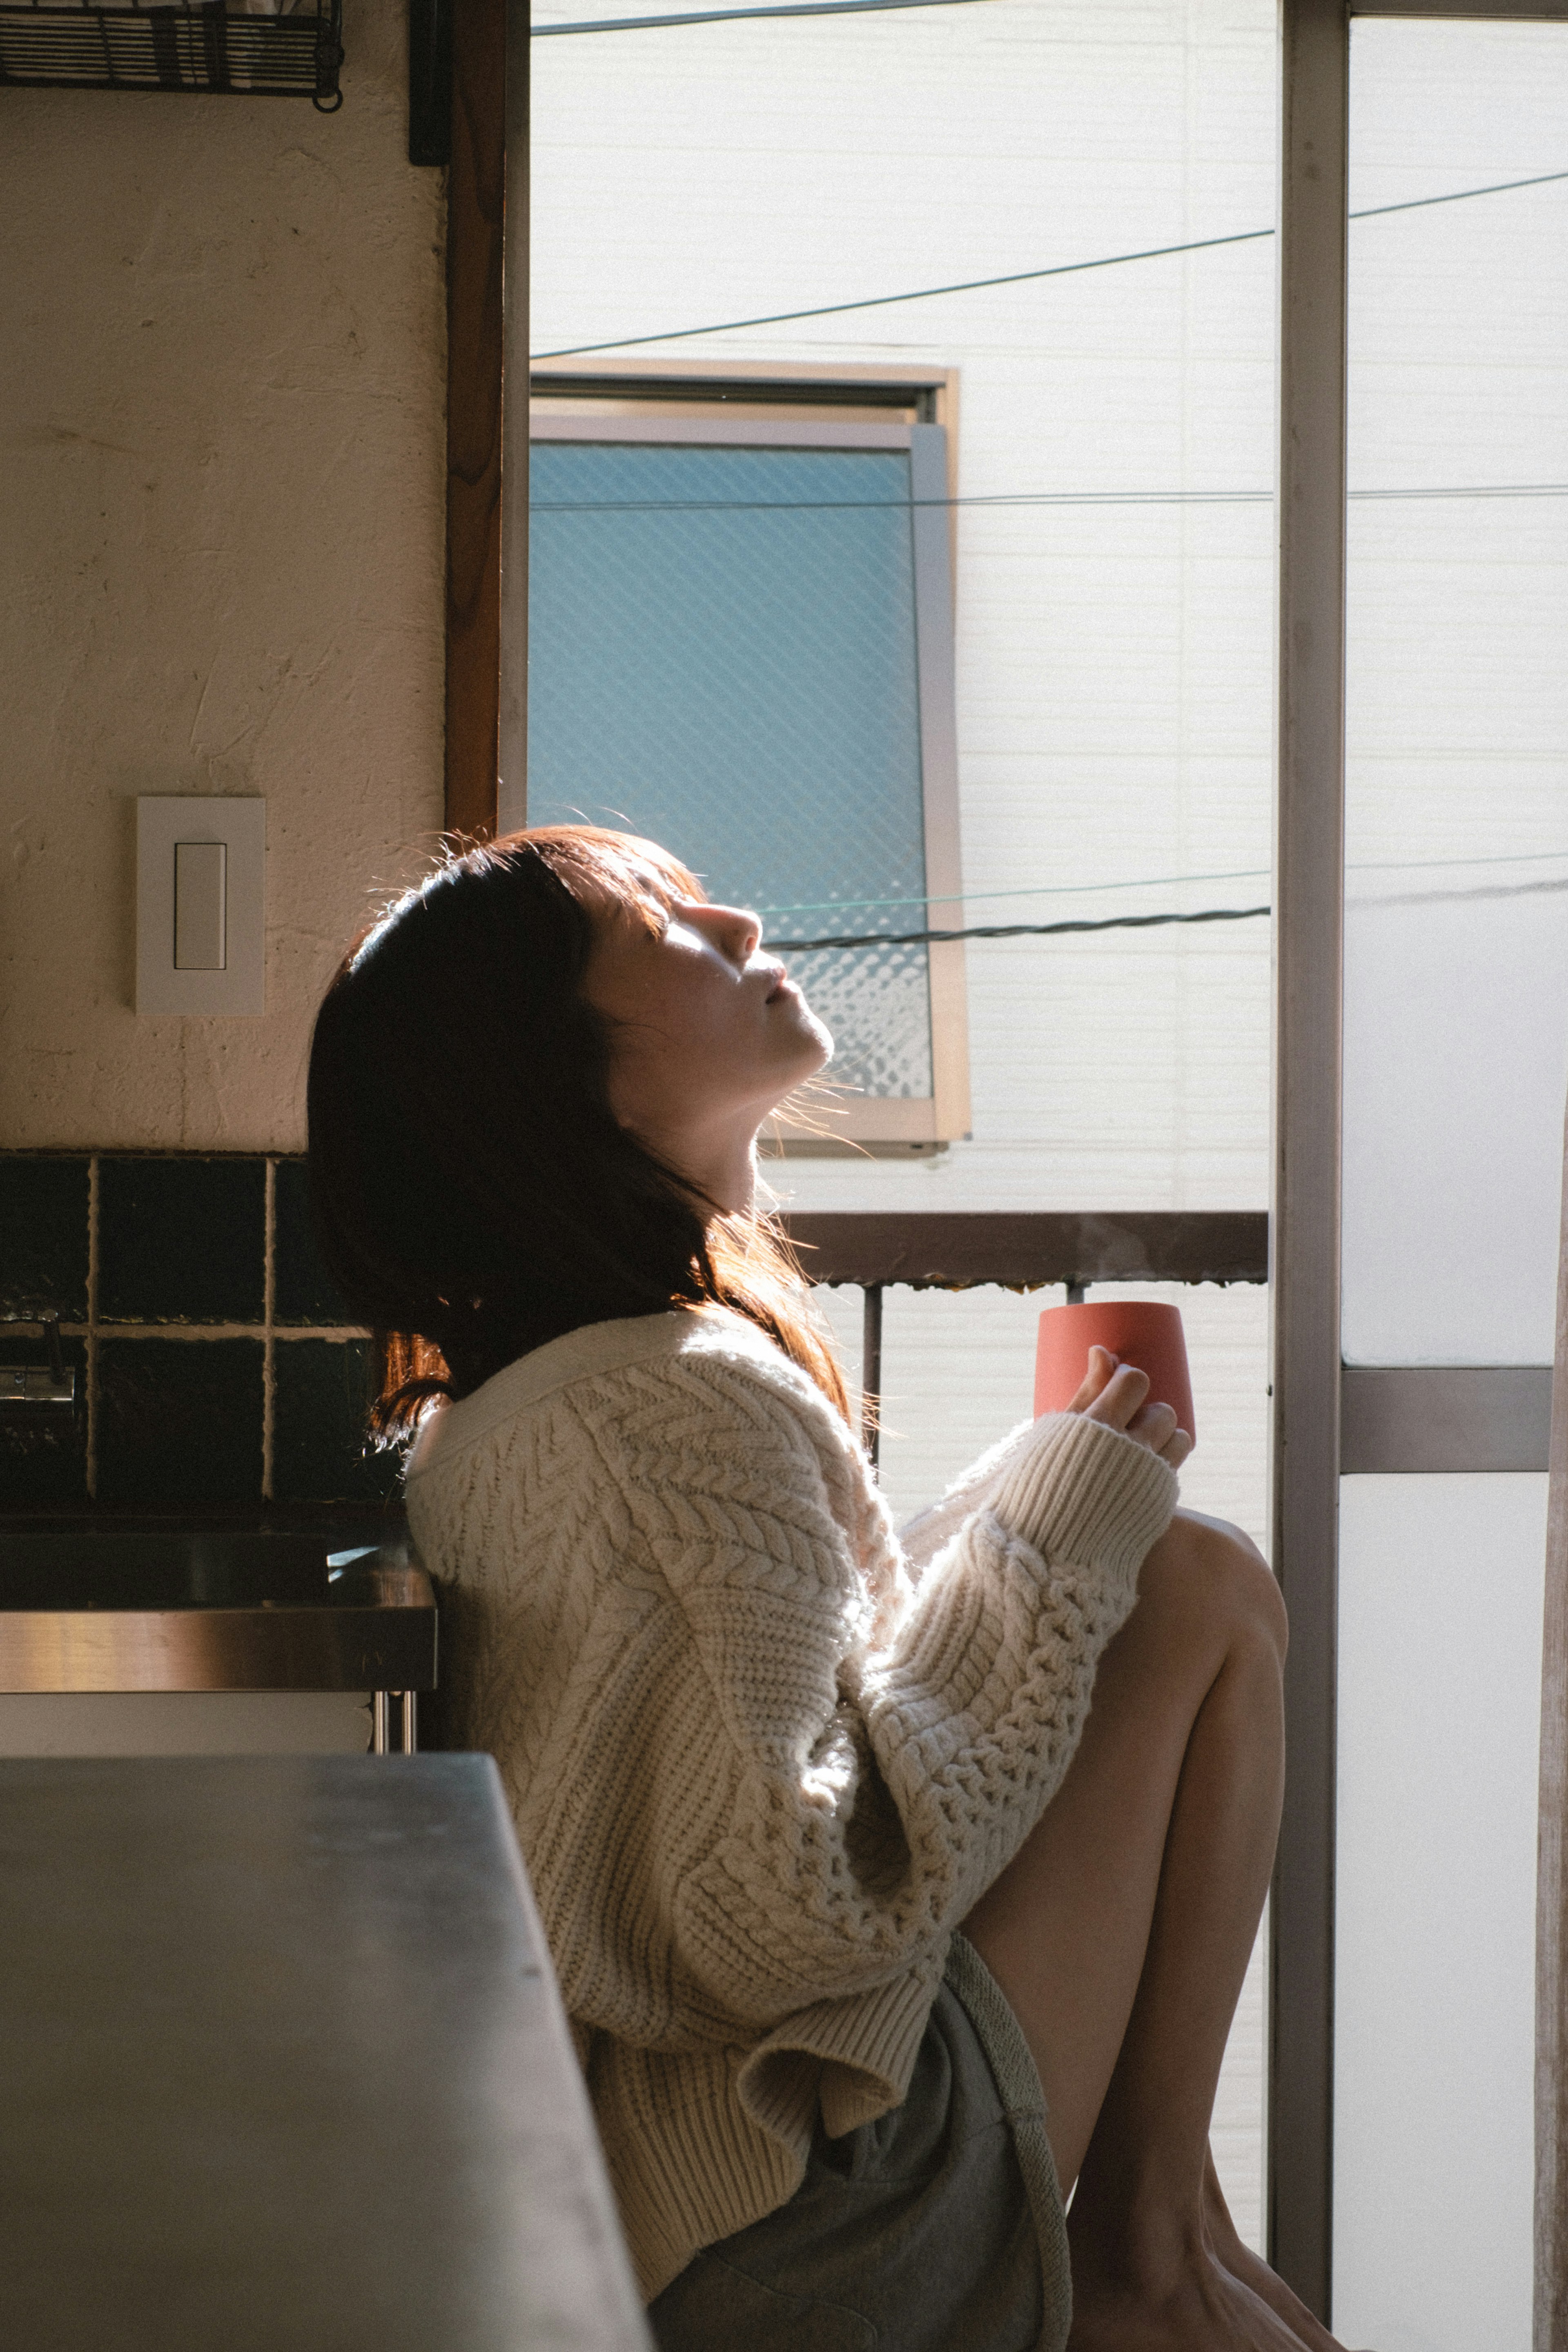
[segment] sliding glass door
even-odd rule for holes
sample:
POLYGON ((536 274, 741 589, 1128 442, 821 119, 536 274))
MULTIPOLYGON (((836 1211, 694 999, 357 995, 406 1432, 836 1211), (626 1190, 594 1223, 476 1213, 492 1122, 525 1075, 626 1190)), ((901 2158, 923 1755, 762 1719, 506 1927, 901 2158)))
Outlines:
POLYGON ((1392 2352, 1527 2352, 1531 2325, 1535 1824, 1547 1431, 1568 1018, 1568 26, 1541 23, 1361 19, 1351 29, 1349 175, 1341 1508, 1333 2171, 1334 2332, 1392 2352))

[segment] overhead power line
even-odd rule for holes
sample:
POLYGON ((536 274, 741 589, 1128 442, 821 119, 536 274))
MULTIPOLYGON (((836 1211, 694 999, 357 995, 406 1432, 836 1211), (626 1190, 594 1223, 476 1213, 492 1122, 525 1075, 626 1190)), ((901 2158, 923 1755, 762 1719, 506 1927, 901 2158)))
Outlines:
MULTIPOLYGON (((1268 878, 1272 868, 1260 866, 1247 869, 1221 869, 1184 875, 1115 878, 1102 882, 1030 886, 957 893, 790 903, 759 908, 756 911, 763 919, 820 911, 847 912, 861 908, 974 903, 1026 896, 1066 896, 1216 883, 1222 880, 1268 878)), ((1348 860, 1346 873, 1407 872, 1568 862, 1567 847, 1531 853, 1486 853, 1479 856, 1451 855, 1436 857, 1348 860)))
MULTIPOLYGON (((822 317, 1086 272, 1152 258, 1167 257, 1272 237, 1276 233, 1272 226, 1261 228, 917 289, 652 333, 610 339, 584 345, 557 348, 531 354, 534 361, 589 354, 822 317)), ((1568 180, 1568 171, 1557 171, 1514 181, 1359 209, 1348 217, 1364 219, 1431 207, 1568 180)))
POLYGON ((975 5, 975 0, 786 0, 784 5, 732 7, 637 17, 598 19, 531 26, 531 37, 637 31, 752 18, 827 16, 852 13, 874 13, 919 6, 975 5))
POLYGON ((534 360, 573 356, 820 317, 1025 282, 1268 237, 1276 233, 1270 227, 1080 261, 870 298, 864 298, 784 312, 601 341, 584 346, 563 347, 531 355, 534 360))
MULTIPOLYGON (((840 935, 800 941, 775 938, 770 942, 776 952, 784 955, 812 951, 1039 937, 1238 921, 1270 916, 1271 907, 1266 905, 1242 908, 1222 908, 1063 920, 1047 924, 1026 924, 923 929, 902 934, 840 935)), ((1347 902, 1347 911, 1464 901, 1512 899, 1568 892, 1568 879, 1552 878, 1530 882, 1398 893, 1347 902)))
MULTIPOLYGON (((530 500, 531 515, 840 511, 907 512, 921 508, 1092 507, 1273 504, 1273 491, 1262 490, 1042 492, 993 493, 945 499, 637 499, 530 500)), ((1429 486, 1384 489, 1352 489, 1346 497, 1352 501, 1568 498, 1568 483, 1525 485, 1429 486)))
POLYGON ((827 499, 530 499, 530 514, 769 512, 905 512, 930 508, 1030 506, 1121 506, 1273 503, 1272 490, 1176 492, 996 493, 952 498, 827 499))
POLYGON ((1245 908, 1204 910, 1191 913, 1170 912, 1065 920, 1048 924, 983 926, 954 929, 925 929, 901 934, 876 933, 802 940, 773 939, 770 943, 776 953, 784 955, 832 949, 849 949, 953 942, 973 940, 997 940, 1245 920, 1270 915, 1271 908, 1267 905, 1245 908))
MULTIPOLYGON (((1016 924, 924 929, 900 934, 836 935, 804 941, 773 938, 770 943, 780 955, 813 951, 1037 937, 1240 921, 1270 916, 1271 907, 1266 906, 1070 919, 1044 924, 1016 924)), ((1568 892, 1568 877, 1552 877, 1519 883, 1494 882, 1459 887, 1398 892, 1347 901, 1347 911, 1466 901, 1512 899, 1568 892)), ((1525 860, 1410 860, 1411 866, 1531 862, 1525 860)), ((880 903, 868 900, 843 902, 847 905, 880 903)), ((1380 867, 1400 861, 1372 861, 1380 867)))

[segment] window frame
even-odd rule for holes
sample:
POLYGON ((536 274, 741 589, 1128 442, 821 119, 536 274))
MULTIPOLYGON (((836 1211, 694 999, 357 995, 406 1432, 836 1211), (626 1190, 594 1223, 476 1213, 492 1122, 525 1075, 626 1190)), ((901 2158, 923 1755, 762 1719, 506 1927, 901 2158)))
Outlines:
MULTIPOLYGON (((817 448, 907 449, 910 458, 918 690, 926 898, 923 929, 959 928, 963 889, 956 738, 953 578, 956 371, 710 365, 640 361, 581 369, 536 367, 530 379, 529 439, 817 448)), ((970 1134, 966 968, 962 941, 933 941, 927 947, 932 1092, 918 1097, 850 1097, 834 1113, 830 1138, 784 1113, 774 1118, 775 1149, 793 1156, 833 1156, 846 1150, 921 1155, 970 1134)), ((526 823, 527 799, 515 754, 498 804, 503 831, 526 823)))
MULTIPOLYGON (((1269 2261, 1326 2325, 1331 2299, 1340 1479, 1346 1470, 1407 1467, 1409 1410, 1432 1407, 1432 1372, 1398 1367, 1380 1397, 1362 1368, 1342 1368, 1340 1321, 1346 625, 1347 254, 1351 25, 1356 17, 1562 21, 1568 0, 1281 0, 1279 332, 1278 633, 1273 1180, 1270 1215, 1272 1559, 1291 1614, 1291 1643, 1284 1675, 1288 1774, 1270 1909, 1268 2169, 1269 2261)), ((1448 1467, 1488 1454, 1490 1402, 1470 1385, 1481 1424, 1457 1436, 1448 1467)))
MULTIPOLYGON (((1270 2261, 1320 2317, 1328 2314, 1331 2263, 1335 1757, 1339 1483, 1342 1429, 1357 1459, 1361 1402, 1353 1380, 1342 1394, 1339 1310, 1343 766, 1346 198, 1349 30, 1354 16, 1554 21, 1568 17, 1568 0, 1279 0, 1279 532, 1273 1160, 1270 1211, 1272 1558, 1293 1619, 1285 1694, 1289 1764, 1270 1916, 1268 2205, 1270 2261)), ((510 816, 526 806, 522 757, 526 680, 501 646, 526 641, 526 562, 505 551, 526 547, 527 467, 507 463, 500 474, 500 534, 493 530, 487 420, 501 412, 508 452, 526 439, 530 390, 551 399, 591 378, 605 397, 671 399, 700 382, 728 401, 802 400, 913 409, 950 428, 950 476, 956 429, 956 374, 912 368, 597 357, 591 368, 502 369, 499 189, 504 163, 505 310, 511 320, 527 315, 527 39, 505 40, 506 139, 488 101, 506 16, 501 0, 472 0, 456 13, 449 259, 447 824, 482 833, 495 824, 495 729, 468 726, 452 687, 457 652, 489 696, 499 667, 501 794, 510 816)))

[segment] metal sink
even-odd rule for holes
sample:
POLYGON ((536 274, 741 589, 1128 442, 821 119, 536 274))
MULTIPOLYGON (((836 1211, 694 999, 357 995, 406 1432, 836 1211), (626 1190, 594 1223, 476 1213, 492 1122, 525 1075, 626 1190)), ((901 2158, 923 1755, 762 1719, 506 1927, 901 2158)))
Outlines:
MULTIPOLYGON (((128 1527, 79 1522, 69 1526, 0 1528, 0 1693, 370 1691, 377 1696, 378 1745, 385 1745, 385 1696, 433 1690, 437 1680, 437 1611, 431 1583, 404 1539, 354 1544, 350 1531, 128 1527)), ((403 1746, 412 1747, 413 1706, 403 1709, 403 1746)))

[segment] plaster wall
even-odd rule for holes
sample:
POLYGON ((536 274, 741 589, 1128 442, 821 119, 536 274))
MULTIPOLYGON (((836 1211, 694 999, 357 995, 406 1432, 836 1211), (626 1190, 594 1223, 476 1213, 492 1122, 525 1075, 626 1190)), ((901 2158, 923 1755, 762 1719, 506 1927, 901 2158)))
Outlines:
POLYGON ((0 726, 0 1144, 296 1150, 304 1145, 303 1075, 312 1012, 341 950, 375 899, 416 871, 442 825, 445 341, 443 173, 406 163, 405 16, 399 0, 347 0, 342 110, 330 118, 294 100, 5 89, 0 95, 0 633, 5 647, 4 726, 0 726), (133 1012, 135 797, 169 793, 262 794, 268 803, 267 1012, 260 1019, 139 1019, 133 1012))

